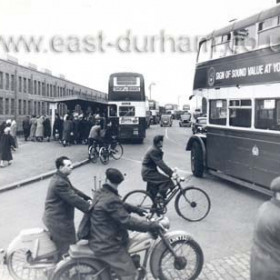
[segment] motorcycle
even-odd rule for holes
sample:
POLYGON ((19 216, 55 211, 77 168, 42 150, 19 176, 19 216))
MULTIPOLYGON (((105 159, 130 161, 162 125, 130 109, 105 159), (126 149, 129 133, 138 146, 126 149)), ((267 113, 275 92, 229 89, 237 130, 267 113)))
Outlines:
POLYGON ((16 238, 12 240, 7 249, 5 256, 5 261, 7 265, 8 270, 13 279, 18 280, 43 280, 48 278, 49 272, 53 271, 58 261, 58 254, 56 246, 50 238, 49 232, 41 228, 34 228, 32 229, 22 230, 16 238))
MULTIPOLYGON (((193 239, 189 233, 181 230, 169 231, 170 222, 166 216, 161 222, 162 230, 158 232, 156 237, 150 233, 133 233, 130 239, 129 253, 138 271, 137 280, 141 280, 145 279, 149 263, 150 271, 154 279, 167 280, 179 279, 186 280, 192 280, 196 279, 202 270, 203 262, 203 253, 201 248, 197 242, 193 239)), ((108 265, 94 257, 93 253, 89 247, 87 241, 83 240, 82 241, 70 246, 69 256, 58 263, 50 278, 52 280, 79 280, 84 279, 91 280, 110 280, 119 279, 110 268, 108 265)))

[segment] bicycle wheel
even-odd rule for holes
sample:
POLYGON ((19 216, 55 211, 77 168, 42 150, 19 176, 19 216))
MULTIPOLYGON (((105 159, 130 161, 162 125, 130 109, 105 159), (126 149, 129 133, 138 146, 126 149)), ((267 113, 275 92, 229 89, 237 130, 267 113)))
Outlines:
POLYGON ((123 154, 123 149, 122 145, 118 142, 117 143, 113 145, 113 149, 111 146, 110 155, 116 160, 117 160, 121 158, 123 154))
POLYGON ((100 160, 102 163, 103 164, 105 165, 109 163, 109 152, 107 148, 103 147, 101 147, 99 152, 99 156, 100 160))
POLYGON ((109 275, 108 270, 104 267, 103 267, 97 262, 91 259, 84 259, 80 258, 82 259, 67 259, 60 263, 59 265, 54 272, 51 278, 51 280, 86 280, 84 279, 91 280, 109 280, 111 279, 109 275))
POLYGON ((39 261, 34 264, 30 261, 31 257, 31 252, 27 249, 20 249, 13 251, 7 258, 7 267, 9 272, 13 279, 18 280, 47 280, 47 274, 45 273, 48 268, 55 267, 55 262, 51 263, 49 261, 47 266, 43 259, 41 263, 41 265, 39 261))
POLYGON ((194 187, 185 187, 177 196, 175 202, 175 207, 176 211, 180 216, 186 220, 195 222, 196 221, 200 221, 206 217, 210 211, 211 205, 210 199, 206 192, 198 188, 194 187))
POLYGON ((159 277, 160 280, 171 280, 175 279, 188 280, 193 280, 197 278, 201 271, 203 266, 204 259, 202 250, 198 243, 192 239, 187 240, 178 240, 171 244, 171 245, 179 258, 179 260, 175 260, 174 257, 168 248, 163 251, 160 258, 159 277))
POLYGON ((90 159, 92 163, 96 163, 98 159, 98 153, 95 147, 91 146, 89 149, 89 159, 90 159))
POLYGON ((140 207, 144 209, 149 210, 151 209, 153 205, 153 201, 151 197, 146 191, 140 190, 136 190, 130 192, 124 196, 123 201, 137 207, 140 207))

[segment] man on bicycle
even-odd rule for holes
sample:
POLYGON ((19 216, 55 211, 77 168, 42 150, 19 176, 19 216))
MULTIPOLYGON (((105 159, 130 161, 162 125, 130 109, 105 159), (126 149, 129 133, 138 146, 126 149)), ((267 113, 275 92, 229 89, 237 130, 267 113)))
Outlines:
POLYGON ((142 162, 142 170, 141 172, 143 180, 147 182, 147 190, 151 195, 153 199, 159 194, 164 198, 166 197, 166 194, 169 188, 172 189, 174 188, 174 183, 170 178, 176 173, 171 168, 167 166, 163 160, 163 153, 162 149, 163 145, 163 141, 164 135, 156 135, 153 140, 153 145, 146 153, 142 162), (163 171, 166 175, 159 172, 157 168, 163 171))
POLYGON ((93 145, 94 149, 97 149, 97 146, 101 146, 102 142, 101 134, 101 129, 100 120, 96 120, 94 125, 91 127, 88 138, 88 150, 90 155, 90 149, 93 145))
POLYGON ((89 241, 89 247, 94 251, 94 256, 108 264, 119 277, 123 280, 131 280, 135 279, 137 270, 128 252, 129 239, 128 234, 128 230, 132 230, 141 232, 154 231, 158 231, 161 227, 158 222, 150 222, 132 217, 129 213, 134 212, 140 215, 143 215, 143 210, 125 203, 120 199, 118 192, 118 186, 124 179, 123 175, 119 170, 112 168, 106 169, 106 182, 99 191, 96 192, 92 205, 93 207, 90 220, 91 225, 89 241))

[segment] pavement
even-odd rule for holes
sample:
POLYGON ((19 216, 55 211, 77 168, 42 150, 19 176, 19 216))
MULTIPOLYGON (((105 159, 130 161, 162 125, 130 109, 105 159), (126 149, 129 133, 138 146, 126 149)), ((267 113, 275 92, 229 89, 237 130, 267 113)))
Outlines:
MULTIPOLYGON (((6 191, 11 191, 16 188, 23 187, 28 187, 29 183, 44 179, 50 177, 55 171, 55 167, 54 162, 56 158, 62 155, 68 156, 74 164, 75 168, 87 163, 87 145, 73 145, 68 147, 64 147, 57 142, 53 141, 40 143, 27 141, 26 143, 23 139, 19 139, 19 147, 13 154, 14 159, 11 165, 0 169, 0 193, 6 191)), ((197 279, 200 280, 250 280, 249 272, 250 252, 238 252, 231 256, 220 259, 215 259, 204 264, 203 269, 200 275, 197 279)), ((6 266, 0 263, 0 280, 12 280, 7 271, 6 266)))

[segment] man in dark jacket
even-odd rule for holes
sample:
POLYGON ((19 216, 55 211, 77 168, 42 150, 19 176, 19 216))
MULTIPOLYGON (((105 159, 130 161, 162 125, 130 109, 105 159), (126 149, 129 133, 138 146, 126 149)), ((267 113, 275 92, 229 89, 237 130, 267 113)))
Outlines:
POLYGON ((173 182, 170 178, 173 174, 173 170, 164 163, 163 158, 163 153, 162 149, 163 145, 163 141, 164 135, 156 135, 153 140, 153 145, 147 152, 144 157, 142 164, 142 170, 141 172, 143 180, 148 182, 147 191, 151 193, 152 197, 154 198, 158 192, 164 197, 166 196, 166 193, 169 188, 173 188, 174 186, 173 182), (167 176, 159 172, 157 168, 160 168, 167 176))
POLYGON ((258 211, 256 219, 253 240, 253 244, 251 252, 251 263, 250 267, 251 273, 251 280, 280 280, 280 177, 276 177, 271 183, 270 187, 274 194, 272 199, 262 204, 258 211))
POLYGON ((131 280, 135 279, 136 269, 131 258, 128 253, 128 245, 129 239, 128 234, 128 230, 144 232, 157 230, 161 227, 158 222, 149 222, 132 217, 128 212, 135 212, 141 215, 141 209, 123 203, 118 194, 118 185, 125 179, 119 170, 112 168, 106 170, 107 182, 103 186, 96 194, 93 200, 93 210, 91 213, 91 226, 89 242, 90 247, 93 251, 95 256, 99 259, 110 265, 117 275, 123 280, 131 280))
POLYGON ((49 230, 50 234, 58 249, 60 257, 68 251, 70 244, 74 244, 76 241, 76 235, 74 223, 74 209, 77 208, 86 213, 90 207, 90 197, 73 187, 67 176, 71 173, 73 166, 68 157, 63 156, 56 159, 56 165, 57 171, 52 178, 49 186, 45 203, 45 209, 43 218, 43 222, 49 230))

